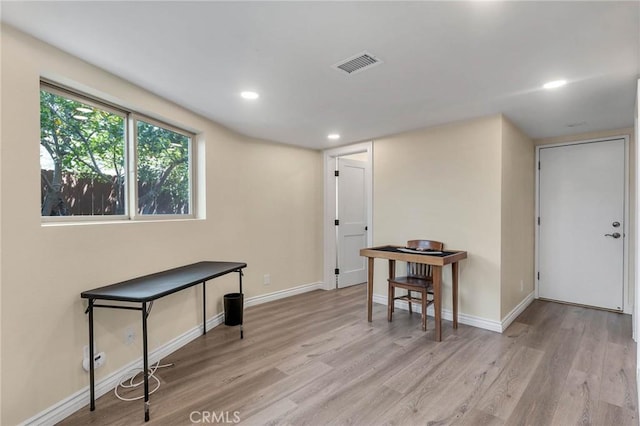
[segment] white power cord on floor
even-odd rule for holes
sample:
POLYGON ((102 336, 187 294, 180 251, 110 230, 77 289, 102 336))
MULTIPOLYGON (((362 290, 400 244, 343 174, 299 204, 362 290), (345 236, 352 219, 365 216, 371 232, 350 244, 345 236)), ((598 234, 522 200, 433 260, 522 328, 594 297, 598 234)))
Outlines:
MULTIPOLYGON (((114 393, 117 398, 123 401, 135 401, 144 398, 144 395, 130 398, 124 397, 118 394, 118 388, 128 389, 132 389, 144 384, 144 377, 142 377, 140 381, 134 383, 134 380, 139 374, 144 372, 144 368, 136 368, 129 371, 122 376, 118 382, 117 386, 114 389, 114 393)), ((160 388, 160 380, 155 375, 156 369, 173 366, 175 364, 172 363, 160 365, 160 360, 150 367, 148 375, 149 379, 154 379, 156 382, 156 387, 149 391, 149 396, 160 388)))

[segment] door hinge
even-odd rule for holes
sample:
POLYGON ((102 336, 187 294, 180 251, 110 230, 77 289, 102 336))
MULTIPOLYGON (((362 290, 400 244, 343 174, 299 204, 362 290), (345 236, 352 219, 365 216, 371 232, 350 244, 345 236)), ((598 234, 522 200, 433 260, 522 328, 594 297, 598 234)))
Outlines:
POLYGON ((537 224, 540 225, 541 221, 540 222, 540 217, 537 217, 537 224))
POLYGON ((334 176, 338 177, 339 175, 339 171, 337 170, 334 171, 334 176))
POLYGON ((337 219, 335 219, 334 223, 337 227, 339 224, 339 220, 337 219))
POLYGON ((334 271, 335 275, 339 275, 340 271, 339 268, 335 268, 334 271))
POLYGON ((541 163, 542 162, 538 161, 538 170, 541 170, 541 163))
POLYGON ((541 273, 537 272, 537 279, 540 280, 540 274, 541 273))

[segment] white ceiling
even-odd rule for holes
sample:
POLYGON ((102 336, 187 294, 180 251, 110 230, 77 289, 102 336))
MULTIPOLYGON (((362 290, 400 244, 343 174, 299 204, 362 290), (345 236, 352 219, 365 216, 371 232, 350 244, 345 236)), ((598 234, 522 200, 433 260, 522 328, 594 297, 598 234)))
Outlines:
POLYGON ((175 2, 46 2, 2 2, 2 21, 243 134, 272 141, 314 148, 323 148, 372 139, 412 129, 502 112, 533 139, 633 126, 634 95, 640 71, 640 2, 175 2), (348 77, 330 66, 365 50, 384 60, 384 64, 348 77), (551 91, 541 89, 542 83, 561 78, 569 80, 568 86, 551 91), (242 90, 256 90, 262 97, 251 103, 238 97, 242 90), (327 133, 340 132, 340 141, 327 141, 327 133))

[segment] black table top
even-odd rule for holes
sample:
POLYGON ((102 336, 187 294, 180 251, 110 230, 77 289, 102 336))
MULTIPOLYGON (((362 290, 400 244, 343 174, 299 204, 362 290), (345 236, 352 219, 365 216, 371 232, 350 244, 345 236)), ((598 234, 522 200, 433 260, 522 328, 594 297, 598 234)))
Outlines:
POLYGON ((403 251, 404 247, 390 246, 384 246, 372 248, 372 250, 377 250, 382 251, 402 253, 407 253, 420 255, 440 257, 446 257, 459 252, 455 251, 436 251, 430 250, 420 251, 408 249, 412 251, 403 251))
POLYGON ((81 298, 112 300, 134 302, 146 302, 154 300, 206 281, 246 267, 246 263, 230 262, 204 261, 132 279, 118 283, 81 292, 81 298))

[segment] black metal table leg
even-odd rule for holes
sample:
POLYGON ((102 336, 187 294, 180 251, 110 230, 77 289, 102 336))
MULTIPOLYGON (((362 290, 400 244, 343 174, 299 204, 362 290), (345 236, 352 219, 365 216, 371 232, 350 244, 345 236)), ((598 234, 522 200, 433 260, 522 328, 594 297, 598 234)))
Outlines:
MULTIPOLYGON (((244 309, 244 301, 242 289, 242 280, 243 274, 242 269, 238 270, 239 274, 239 291, 241 299, 241 308, 243 312, 244 309)), ((242 319, 240 325, 240 336, 242 340, 243 338, 243 320, 244 316, 242 312, 242 319)))
POLYGON ((145 418, 145 422, 149 421, 150 417, 149 412, 149 387, 148 366, 148 352, 147 319, 148 314, 147 309, 147 303, 143 301, 142 306, 142 318, 143 340, 143 357, 144 379, 144 402, 145 418))
POLYGON ((203 333, 205 336, 207 332, 206 325, 206 281, 203 281, 202 284, 203 304, 203 333))
POLYGON ((89 348, 90 382, 90 411, 95 411, 95 390, 94 361, 94 339, 93 316, 93 311, 94 299, 89 299, 88 303, 89 327, 89 348))

